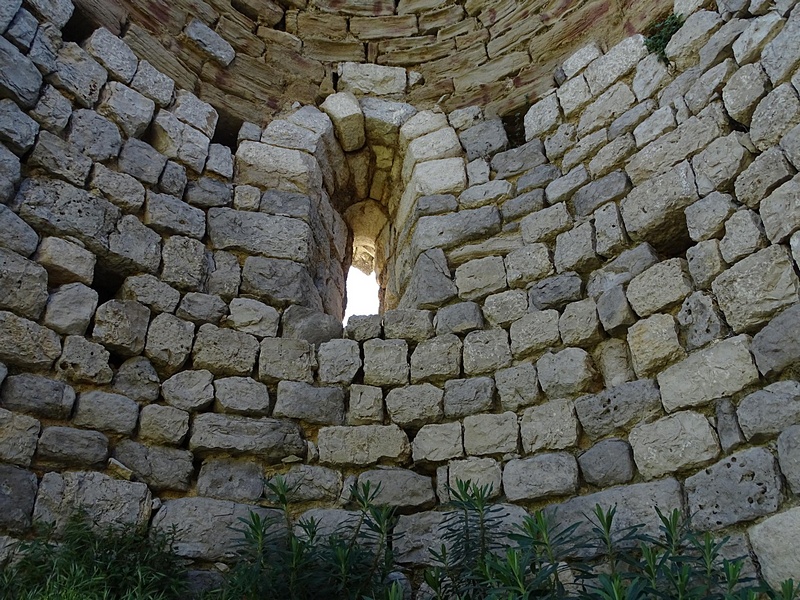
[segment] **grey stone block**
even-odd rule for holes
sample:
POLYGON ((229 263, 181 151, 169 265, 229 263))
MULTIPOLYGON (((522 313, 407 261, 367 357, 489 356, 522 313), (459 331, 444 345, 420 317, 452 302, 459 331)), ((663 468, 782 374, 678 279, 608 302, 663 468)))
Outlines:
MULTIPOLYGON (((264 491, 264 471, 262 466, 255 462, 220 459, 211 459, 204 461, 199 473, 197 482, 198 494, 205 497, 215 498, 240 502, 254 502, 262 496, 264 491)), ((287 482, 290 486, 295 482, 286 477, 287 482)))
POLYGON ((108 438, 100 432, 76 429, 68 427, 61 427, 51 426, 43 429, 37 448, 37 457, 44 462, 73 467, 98 467, 104 464, 108 455, 108 438))
POLYGON ((485 411, 492 405, 494 391, 494 380, 489 377, 477 377, 466 379, 451 379, 445 383, 444 406, 444 417, 449 418, 457 418, 485 411))
POLYGON ((8 465, 0 465, 0 516, 0 527, 11 533, 24 533, 29 529, 38 487, 38 482, 35 474, 19 467, 8 465))
POLYGON ((8 410, 0 409, 0 461, 26 467, 30 466, 36 450, 41 426, 38 420, 26 415, 16 414, 8 410))
POLYGON ((748 441, 757 441, 767 439, 780 433, 788 426, 800 423, 800 385, 797 381, 788 380, 777 382, 767 386, 763 389, 746 396, 740 401, 737 411, 738 420, 742 430, 748 441))
POLYGON ((630 446, 626 441, 618 439, 607 439, 599 442, 578 457, 578 463, 583 477, 587 483, 600 487, 607 487, 630 482, 635 473, 635 467, 630 446))
POLYGON ((147 403, 155 401, 159 396, 160 381, 150 361, 143 357, 135 357, 124 361, 115 374, 112 389, 140 403, 147 403))
POLYGON ((209 371, 201 370, 189 370, 180 372, 163 382, 161 392, 163 398, 169 405, 184 411, 192 412, 201 411, 209 406, 213 402, 214 392, 212 384, 213 376, 209 371))
POLYGON ((661 407, 659 390, 653 380, 638 380, 617 385, 596 395, 584 396, 575 400, 575 409, 584 431, 593 440, 623 429, 657 414, 661 407))
POLYGON ((82 392, 78 397, 73 423, 79 427, 83 427, 115 433, 131 435, 137 424, 139 415, 138 405, 132 400, 122 395, 100 391, 82 392))
POLYGON ((537 368, 540 384, 545 394, 551 399, 574 397, 586 392, 596 385, 597 375, 591 357, 585 350, 578 348, 567 348, 556 353, 548 353, 542 356, 537 362, 537 368))
POLYGON ((8 376, 4 384, 0 396, 0 402, 3 408, 32 415, 41 418, 65 420, 69 418, 76 398, 75 392, 72 387, 61 382, 36 375, 26 374, 8 376))
POLYGON ((151 446, 147 446, 130 440, 123 440, 114 448, 114 458, 133 471, 137 479, 145 483, 154 491, 172 490, 177 491, 188 491, 194 473, 192 461, 193 457, 191 452, 181 449, 151 446))
POLYGON ((526 459, 515 459, 508 462, 505 467, 503 475, 503 486, 506 496, 510 501, 529 500, 572 494, 578 489, 578 466, 574 457, 567 453, 545 453, 526 459))
POLYGON ((301 420, 312 424, 331 425, 343 425, 345 416, 345 403, 343 390, 338 387, 314 387, 304 382, 282 381, 277 386, 277 398, 273 413, 274 417, 286 417, 301 420))
POLYGON ((157 445, 181 445, 189 430, 189 413, 173 407, 154 404, 143 407, 140 414, 139 427, 139 438, 145 442, 150 442, 157 445))
POLYGON ((140 354, 144 348, 150 316, 150 312, 148 308, 134 301, 128 300, 111 300, 98 307, 95 316, 95 321, 92 338, 110 350, 123 356, 132 356, 140 354))
POLYGON ((306 444, 297 425, 291 421, 262 418, 258 419, 209 413, 204 413, 194 416, 189 442, 189 449, 198 455, 204 455, 224 452, 233 456, 245 454, 263 458, 269 461, 277 462, 289 456, 305 457, 306 444))
POLYGON ((796 305, 790 307, 771 319, 769 323, 754 336, 751 346, 752 352, 759 370, 765 376, 773 375, 782 371, 795 362, 800 359, 800 317, 800 306, 796 305))

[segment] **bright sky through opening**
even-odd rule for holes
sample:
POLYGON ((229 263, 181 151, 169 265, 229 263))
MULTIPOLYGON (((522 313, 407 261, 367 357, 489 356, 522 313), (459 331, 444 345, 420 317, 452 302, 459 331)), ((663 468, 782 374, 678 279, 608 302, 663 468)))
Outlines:
POLYGON ((354 268, 350 268, 347 279, 347 303, 344 321, 345 325, 351 315, 363 315, 378 314, 379 310, 379 301, 378 297, 379 289, 374 272, 369 275, 365 275, 359 270, 354 268))

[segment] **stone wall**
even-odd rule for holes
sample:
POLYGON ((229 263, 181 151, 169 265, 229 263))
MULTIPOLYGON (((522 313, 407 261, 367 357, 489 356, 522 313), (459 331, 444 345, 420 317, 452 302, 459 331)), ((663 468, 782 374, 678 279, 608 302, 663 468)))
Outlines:
POLYGON ((511 149, 502 122, 477 106, 452 111, 422 110, 405 100, 332 94, 319 107, 303 106, 262 127, 245 123, 233 147, 213 143, 218 111, 140 58, 118 36, 98 28, 80 46, 59 37, 71 8, 67 0, 4 3, 0 9, 0 485, 0 545, 4 552, 37 521, 61 524, 78 509, 101 523, 136 522, 177 529, 177 551, 205 568, 232 558, 236 520, 251 510, 265 511, 264 480, 281 473, 298 489, 297 511, 332 525, 347 517, 347 489, 355 481, 381 482, 380 500, 400 509, 398 561, 407 570, 429 561, 449 484, 460 478, 490 484, 513 522, 535 507, 554 506, 558 519, 571 520, 595 506, 617 504, 619 523, 657 525, 654 505, 691 514, 696 527, 730 535, 771 583, 800 575, 793 544, 800 533, 800 344, 797 264, 800 257, 800 7, 793 1, 727 3, 718 10, 695 10, 666 49, 672 69, 645 51, 642 36, 630 36, 607 50, 587 44, 562 63, 563 82, 526 111, 526 143, 511 149), (351 263, 380 269, 384 314, 353 318, 342 331, 343 275, 351 263))
POLYGON ((482 105, 492 114, 510 114, 526 107, 552 86, 552 70, 589 38, 610 46, 668 13, 673 4, 665 0, 586 0, 578 3, 546 0, 266 0, 76 0, 83 17, 122 35, 137 54, 174 79, 180 86, 219 108, 225 122, 250 121, 258 123, 298 101, 311 105, 336 90, 348 90, 346 63, 365 63, 395 67, 394 84, 389 93, 426 108, 440 100, 447 111, 470 105, 482 105))

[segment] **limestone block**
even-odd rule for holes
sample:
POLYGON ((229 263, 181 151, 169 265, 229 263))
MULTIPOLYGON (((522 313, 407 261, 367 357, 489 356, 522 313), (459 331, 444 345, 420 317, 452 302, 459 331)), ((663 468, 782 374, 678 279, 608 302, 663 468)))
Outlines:
POLYGON ((491 406, 494 393, 494 380, 489 377, 476 377, 467 379, 451 379, 445 383, 444 408, 444 418, 458 418, 488 410, 491 406))
POLYGON ((779 246, 771 246, 742 260, 717 278, 712 285, 713 290, 729 324, 735 332, 749 331, 763 324, 778 311, 796 301, 798 292, 798 280, 792 268, 791 260, 786 249, 779 246))
POLYGON ((780 143, 780 146, 791 163, 797 168, 800 164, 800 125, 796 126, 783 137, 780 143))
POLYGON ((631 354, 633 367, 638 377, 646 377, 651 376, 659 371, 665 366, 678 360, 685 358, 686 354, 678 340, 676 324, 674 318, 668 314, 654 314, 648 318, 637 322, 628 329, 627 339, 631 354))
POLYGON ((690 355, 684 360, 669 367, 657 376, 665 411, 671 412, 679 408, 699 406, 718 398, 731 395, 758 381, 758 371, 748 350, 749 338, 744 334, 711 345, 690 355))
POLYGON ((32 165, 41 167, 50 173, 80 187, 84 185, 91 169, 91 160, 79 152, 77 147, 48 132, 43 130, 39 135, 37 143, 29 159, 32 165))
POLYGON ((176 197, 165 194, 148 192, 145 206, 144 223, 152 229, 160 233, 183 235, 199 239, 205 235, 206 221, 205 215, 202 210, 192 207, 176 197))
POLYGON ((21 316, 38 319, 44 309, 48 299, 47 294, 47 285, 48 275, 44 268, 35 262, 26 259, 13 251, 0 247, 0 302, 0 309, 13 311, 21 316))
POLYGON ((614 46, 604 55, 598 57, 587 66, 584 74, 592 94, 597 95, 635 68, 638 62, 648 54, 644 44, 644 38, 640 35, 635 35, 625 39, 614 46))
POLYGON ((797 50, 797 43, 800 38, 800 14, 793 9, 781 32, 770 42, 765 46, 761 53, 761 61, 764 68, 774 86, 789 79, 800 62, 800 54, 797 50))
POLYGON ((412 245, 418 252, 434 248, 448 248, 460 245, 475 239, 481 239, 499 232, 500 228, 500 214, 497 208, 493 206, 486 206, 480 208, 462 211, 446 215, 426 216, 419 219, 412 240, 412 245))
POLYGON ((656 54, 650 54, 638 62, 632 84, 633 91, 640 102, 654 95, 669 79, 669 72, 667 66, 656 54))
POLYGON ((283 379, 298 381, 303 381, 309 383, 313 382, 313 371, 318 367, 313 345, 306 341, 284 338, 264 338, 260 344, 259 367, 258 376, 260 381, 267 383, 275 383, 283 379))
POLYGON ((441 419, 442 413, 443 390, 428 383, 392 389, 386 396, 386 407, 391 421, 402 427, 416 429, 427 423, 435 422, 441 419))
POLYGON ((593 358, 602 376, 606 386, 615 386, 632 380, 635 376, 631 367, 627 352, 627 344, 622 340, 614 338, 610 338, 599 344, 595 349, 593 354, 593 358))
POLYGON ((646 241, 657 246, 667 246, 685 234, 686 223, 684 209, 698 199, 693 172, 687 160, 665 173, 652 178, 634 188, 619 204, 627 233, 635 241, 646 241))
POLYGON ((460 194, 458 200, 459 206, 466 208, 475 208, 489 204, 500 204, 510 197, 514 195, 513 186, 514 185, 504 180, 496 179, 492 181, 470 187, 460 194))
POLYGON ((778 373, 797 360, 800 350, 798 346, 797 316, 800 308, 793 306, 774 317, 753 339, 751 348, 760 372, 765 375, 778 373))
POLYGON ((385 311, 383 315, 383 325, 384 337, 389 338, 404 339, 408 341, 421 342, 433 336, 434 331, 433 322, 433 314, 426 310, 397 309, 385 311))
POLYGON ((561 118, 559 105, 557 96, 554 93, 540 100, 529 109, 524 118, 525 134, 526 142, 539 137, 552 131, 558 124, 561 118))
POLYGON ((38 482, 35 474, 21 468, 9 465, 0 465, 0 482, 2 482, 2 493, 0 493, 0 505, 3 509, 0 524, 3 528, 11 533, 23 533, 30 528, 33 509, 38 487, 38 482))
POLYGON ((593 440, 626 428, 635 423, 642 422, 660 412, 661 400, 658 388, 653 380, 639 380, 619 384, 595 395, 581 397, 575 400, 575 409, 583 429, 593 440))
POLYGON ((209 104, 201 100, 189 91, 178 90, 172 111, 178 119, 200 131, 208 138, 213 137, 218 118, 216 110, 209 104))
POLYGON ((787 82, 776 88, 760 101, 753 113, 750 135, 757 148, 764 151, 777 144, 785 133, 800 123, 800 99, 798 99, 798 92, 787 82))
POLYGON ((582 476, 587 483, 600 487, 607 487, 630 482, 635 473, 635 467, 632 457, 631 447, 626 441, 618 439, 607 439, 599 442, 583 453, 577 458, 582 476))
POLYGON ((697 242, 719 237, 723 234, 725 222, 735 212, 735 206, 730 195, 717 192, 713 192, 685 208, 686 222, 690 237, 697 242))
POLYGON ((589 181, 589 177, 588 173, 583 165, 579 165, 563 176, 553 181, 546 186, 545 193, 548 203, 552 205, 569 200, 575 192, 585 185, 589 181))
POLYGON ((278 384, 277 393, 277 399, 272 416, 298 419, 309 423, 325 425, 344 425, 345 407, 343 390, 338 387, 315 387, 303 382, 282 381, 278 384))
POLYGON ((723 398, 717 401, 715 409, 715 415, 716 421, 715 425, 722 450, 726 454, 740 446, 745 442, 744 436, 739 426, 735 407, 729 398, 723 398))
POLYGON ((559 332, 559 316, 556 310, 545 310, 530 313, 512 323, 510 328, 511 346, 512 353, 516 357, 539 353, 547 348, 558 345, 560 339, 559 332))
POLYGON ((727 112, 735 120, 745 125, 750 125, 753 113, 760 102, 768 92, 768 78, 760 63, 754 63, 743 66, 731 76, 722 91, 722 98, 727 112))
POLYGON ((189 451, 171 448, 146 446, 130 440, 124 440, 114 449, 114 459, 118 461, 133 472, 137 479, 145 483, 153 490, 170 490, 187 491, 193 474, 192 455, 189 451))
POLYGON ((739 404, 737 414, 742 431, 748 441, 758 441, 775 436, 788 426, 800 423, 800 385, 795 381, 788 380, 774 383, 743 398, 739 404))
POLYGON ((161 280, 183 291, 201 291, 207 278, 208 262, 204 244, 195 239, 181 236, 170 236, 164 243, 162 247, 162 263, 161 280))
POLYGON ((573 456, 564 452, 545 453, 526 459, 513 459, 506 464, 503 474, 503 487, 507 498, 512 501, 527 500, 566 495, 576 492, 578 488, 578 464, 573 456))
POLYGON ((559 332, 564 345, 585 347, 592 346, 602 340, 596 304, 593 299, 586 299, 581 301, 568 304, 559 319, 559 332))
POLYGON ((599 178, 578 190, 572 197, 571 201, 577 216, 587 216, 604 204, 621 199, 632 189, 626 174, 622 171, 615 171, 603 177, 599 178))
MULTIPOLYGON (((291 500, 299 502, 313 500, 333 500, 339 498, 342 490, 342 475, 337 471, 323 467, 308 465, 297 465, 283 475, 284 480, 294 492, 291 500)), ((244 477, 242 482, 246 482, 250 478, 244 477)), ((262 469, 258 468, 259 474, 262 469)))
POLYGON ((322 173, 316 160, 310 155, 295 149, 280 148, 276 146, 249 141, 243 141, 238 147, 235 159, 235 174, 240 184, 247 184, 267 189, 274 189, 305 194, 317 198, 322 187, 322 173))
POLYGON ((64 341, 62 353, 56 364, 56 371, 75 382, 94 383, 100 384, 109 383, 114 375, 109 363, 110 353, 100 344, 93 343, 79 336, 67 336, 64 341))
POLYGON ((140 137, 148 127, 153 117, 156 104, 150 99, 121 83, 112 81, 105 86, 101 94, 97 112, 115 122, 128 137, 140 137))
POLYGON ((180 300, 180 292, 151 275, 139 275, 126 278, 118 294, 121 300, 134 300, 149 307, 153 313, 174 312, 180 300))
MULTIPOLYGON (((448 116, 441 112, 436 112, 432 110, 425 110, 415 114, 404 123, 400 128, 400 133, 399 142, 401 147, 407 147, 411 141, 425 135, 448 127, 448 116)), ((462 122, 456 114, 455 119, 451 116, 449 120, 455 120, 456 125, 451 125, 455 130, 461 130, 471 125, 469 117, 462 122)))
POLYGON ((358 343, 352 340, 331 340, 320 345, 317 354, 317 358, 319 365, 319 378, 322 383, 350 383, 361 366, 360 350, 358 343))
POLYGON ((157 183, 166 163, 167 158, 150 145, 135 139, 130 139, 125 142, 119 155, 118 165, 121 171, 134 177, 144 183, 153 185, 157 183))
POLYGON ((506 270, 507 282, 510 287, 523 287, 530 283, 551 275, 554 271, 547 246, 540 243, 534 243, 510 252, 504 259, 506 270))
POLYGON ((139 438, 143 441, 161 445, 181 445, 189 430, 189 413, 173 407, 153 404, 141 408, 139 423, 139 438))
POLYGON ((208 156, 210 147, 210 139, 200 131, 182 122, 172 113, 162 109, 156 114, 152 129, 153 133, 152 138, 153 146, 166 157, 178 161, 196 173, 202 172, 208 156))
POLYGON ((133 431, 139 419, 139 407, 133 400, 120 394, 111 394, 107 392, 96 391, 79 394, 73 421, 78 427, 85 427, 89 429, 96 429, 130 435, 133 431))
POLYGON ((350 392, 348 408, 347 421, 347 425, 358 425, 379 424, 383 422, 384 411, 383 406, 383 394, 381 389, 377 387, 354 384, 350 386, 350 392))
POLYGON ((374 464, 384 459, 401 462, 405 461, 409 457, 411 449, 407 436, 397 425, 371 425, 336 427, 324 427, 320 429, 317 441, 321 463, 336 465, 367 465, 374 464))
POLYGON ((382 468, 364 472, 358 476, 358 485, 360 486, 368 482, 377 492, 375 499, 376 504, 394 507, 401 509, 429 508, 435 504, 436 500, 431 478, 406 469, 394 468, 382 468))
POLYGON ((557 272, 571 271, 588 272, 599 266, 599 259, 595 251, 595 236, 593 224, 589 221, 560 234, 556 237, 556 245, 554 253, 554 262, 557 272))
MULTIPOLYGON (((731 264, 765 247, 768 243, 764 231, 764 227, 757 213, 743 208, 732 215, 725 224, 725 235, 720 242, 720 251, 724 261, 731 264)), ((762 203, 762 214, 769 214, 770 208, 762 203)))
MULTIPOLYGON (((367 140, 374 146, 392 147, 397 143, 400 128, 407 121, 416 114, 417 110, 409 104, 376 98, 365 97, 359 100, 365 119, 365 125, 367 140)), ((405 85, 405 70, 397 67, 386 67, 370 64, 358 65, 350 64, 342 64, 342 71, 340 77, 353 67, 362 75, 377 75, 377 79, 386 76, 391 80, 390 85, 397 84, 401 91, 405 85)), ((368 81, 364 86, 365 90, 358 90, 354 84, 351 90, 358 95, 374 95, 368 88, 373 84, 368 81)), ((343 91, 348 88, 348 84, 340 80, 340 86, 343 91)))
POLYGON ((601 256, 606 257, 610 257, 614 256, 624 248, 628 241, 617 203, 609 203, 594 212, 595 242, 595 251, 601 256))
MULTIPOLYGON (((34 146, 39 129, 38 123, 22 111, 13 100, 6 98, 0 101, 0 140, 7 145, 9 149, 18 154, 23 154, 34 146)), ((67 151, 67 147, 62 142, 59 146, 59 140, 48 137, 49 143, 48 148, 61 149, 62 153, 67 151)), ((72 160, 85 162, 85 157, 73 156, 72 160)), ((52 161, 42 166, 51 167, 60 167, 52 161)))
POLYGON ((424 381, 428 381, 441 383, 449 379, 459 377, 461 370, 461 362, 462 342, 455 334, 444 334, 419 343, 413 352, 411 358, 411 383, 418 383, 424 381))
POLYGON ((224 452, 233 455, 247 454, 259 457, 269 461, 279 461, 289 456, 304 456, 306 451, 305 444, 298 426, 291 421, 261 418, 259 419, 210 413, 204 413, 194 416, 189 441, 189 449, 199 455, 224 452))
POLYGON ((439 462, 463 456, 462 433, 461 424, 457 422, 451 423, 424 425, 417 433, 412 443, 413 457, 414 462, 439 462))
POLYGON ((5 32, 14 19, 15 16, 21 7, 21 0, 13 0, 3 5, 4 6, 0 10, 0 31, 5 32))
POLYGON ((592 96, 585 78, 582 75, 568 80, 558 88, 557 95, 560 104, 565 116, 567 117, 579 110, 592 100, 592 96))
POLYGON ((786 541, 792 540, 800 529, 800 508, 791 508, 783 512, 772 516, 748 529, 749 537, 754 551, 761 567, 763 576, 767 583, 775 589, 779 589, 782 582, 789 578, 794 577, 800 567, 800 560, 786 541))
POLYGON ((403 385, 408 383, 409 377, 408 345, 405 340, 388 340, 370 339, 363 343, 364 361, 364 383, 368 385, 384 386, 403 385))
POLYGON ((564 202, 560 202, 549 207, 531 214, 521 220, 521 229, 523 241, 527 244, 533 244, 537 242, 547 242, 553 240, 557 235, 570 229, 573 224, 573 220, 564 202))
POLYGON ((696 287, 700 289, 709 289, 714 279, 728 267, 723 259, 720 250, 720 244, 718 240, 713 239, 701 242, 687 250, 688 268, 696 287))
POLYGON ((698 192, 701 196, 705 196, 715 191, 722 192, 732 190, 734 181, 739 174, 752 160, 751 154, 740 142, 740 137, 737 133, 733 133, 728 136, 716 139, 708 147, 693 158, 692 163, 695 173, 698 192))
POLYGON ((797 202, 797 196, 800 189, 800 176, 796 176, 791 180, 786 182, 761 201, 760 208, 760 213, 766 235, 775 244, 786 241, 792 233, 800 227, 800 207, 797 202))
POLYGON ((358 95, 371 96, 395 96, 403 94, 406 88, 406 72, 404 68, 383 66, 374 64, 363 64, 352 62, 344 62, 339 65, 339 85, 342 91, 350 91, 358 95))
POLYGON ((785 429, 778 438, 777 446, 780 469, 787 481, 793 493, 797 494, 800 489, 800 426, 794 425, 785 429))
POLYGON ((695 64, 699 58, 699 52, 715 31, 722 26, 722 20, 716 12, 703 10, 695 13, 688 17, 681 28, 672 38, 665 49, 666 56, 678 69, 683 70, 695 64))
POLYGON ((561 308, 569 302, 581 299, 583 284, 580 276, 575 273, 567 272, 544 279, 529 288, 529 300, 530 304, 540 310, 545 310, 553 308, 561 308))
POLYGON ((174 84, 173 80, 159 71, 146 60, 141 60, 131 83, 131 87, 155 101, 158 106, 163 107, 169 105, 173 98, 174 84))
MULTIPOLYGON (((577 128, 575 124, 565 124, 559 126, 557 130, 545 139, 544 145, 546 157, 551 161, 556 161, 561 158, 569 149, 573 147, 577 140, 577 128)), ((552 179, 561 176, 562 172, 558 168, 552 179)))
POLYGON ((681 330, 681 335, 688 350, 699 348, 714 340, 723 338, 729 331, 711 297, 701 292, 696 292, 687 297, 677 317, 681 330))
POLYGON ((781 495, 781 480, 776 461, 772 454, 765 448, 752 448, 737 453, 688 478, 686 482, 687 496, 693 522, 704 530, 715 530, 743 521, 748 521, 777 511, 781 495))
POLYGON ((605 330, 610 333, 623 330, 628 326, 636 322, 636 317, 629 304, 623 288, 620 284, 604 291, 597 299, 596 304, 596 309, 599 320, 605 330))
POLYGON ((594 131, 608 126, 636 103, 636 99, 629 86, 619 81, 603 93, 590 105, 583 111, 577 129, 578 136, 584 136, 594 131))
POLYGON ((80 283, 66 284, 55 290, 49 297, 43 320, 43 324, 49 328, 66 335, 84 335, 97 307, 98 295, 96 291, 80 283))
POLYGON ((504 179, 521 173, 525 171, 529 172, 547 161, 543 151, 543 145, 538 139, 534 139, 522 145, 496 154, 491 158, 491 168, 495 173, 495 179, 504 179))
POLYGON ((467 333, 476 329, 483 328, 484 324, 483 316, 479 305, 473 302, 460 302, 443 308, 438 311, 435 320, 435 326, 437 335, 467 333))
POLYGON ((108 72, 86 52, 75 43, 69 42, 63 45, 59 51, 55 62, 56 70, 51 76, 53 85, 65 91, 72 96, 79 105, 85 108, 92 108, 98 100, 100 92, 108 77, 108 72))
POLYGON ((580 139, 574 146, 574 147, 565 153, 562 159, 561 164, 562 169, 566 171, 570 170, 581 163, 585 162, 601 147, 608 141, 608 133, 607 129, 603 128, 580 139))
POLYGON ((307 269, 303 265, 287 260, 251 256, 246 258, 242 274, 241 293, 253 296, 257 299, 275 306, 281 307, 291 304, 303 305, 318 310, 322 310, 322 300, 307 269))
POLYGON ((468 187, 489 182, 491 169, 487 160, 482 158, 478 158, 468 163, 466 167, 467 171, 468 187))
POLYGON ((717 438, 706 417, 698 413, 690 411, 682 411, 648 424, 640 423, 631 431, 629 438, 638 470, 645 479, 657 478, 684 468, 699 466, 717 457, 720 451, 717 438))
POLYGON ((490 498, 499 496, 501 492, 502 474, 501 466, 494 459, 488 458, 478 458, 470 457, 463 460, 450 461, 449 465, 448 474, 448 485, 452 488, 457 489, 457 481, 471 482, 478 486, 489 486, 490 490, 489 495, 490 498))
POLYGON ((507 287, 505 268, 502 257, 491 256, 470 261, 458 267, 455 272, 455 281, 459 291, 459 297, 466 300, 478 300, 489 294, 501 291, 507 287))
POLYGON ((466 152, 468 162, 480 157, 487 158, 498 152, 505 150, 508 145, 508 138, 500 118, 494 119, 487 119, 470 127, 463 131, 458 136, 463 147, 466 152))
POLYGON ((90 185, 94 189, 98 190, 111 202, 124 212, 134 214, 138 212, 145 200, 145 190, 141 183, 129 175, 112 171, 100 164, 95 164, 90 185))
POLYGON ((450 271, 443 251, 438 248, 424 252, 418 257, 411 275, 410 281, 398 306, 402 309, 411 308, 437 308, 457 296, 457 287, 451 278, 450 271))
POLYGON ((192 41, 201 51, 224 66, 229 66, 237 54, 231 45, 214 31, 197 19, 193 19, 186 27, 184 32, 188 39, 192 41))
POLYGON ((735 189, 737 198, 751 208, 757 208, 763 198, 767 196, 780 185, 789 180, 793 174, 792 168, 779 148, 773 147, 757 157, 750 166, 741 173, 735 182, 735 189))
POLYGON ((642 102, 634 106, 612 122, 608 129, 608 140, 611 141, 630 133, 643 121, 649 117, 656 109, 658 105, 655 100, 650 99, 642 102))
POLYGON ((520 435, 523 449, 527 453, 532 453, 542 449, 564 449, 577 444, 578 434, 578 420, 576 416, 574 404, 571 400, 555 400, 539 405, 528 408, 524 411, 520 420, 520 435))
POLYGON ((474 331, 465 336, 463 347, 463 361, 465 374, 474 375, 491 372, 510 365, 511 361, 511 352, 509 348, 508 334, 503 329, 491 329, 493 330, 474 331))
POLYGON ((84 49, 109 71, 113 78, 127 84, 132 80, 137 71, 138 60, 133 52, 122 39, 114 35, 103 26, 94 31, 84 44, 84 49))
POLYGON ((0 457, 4 462, 25 467, 30 466, 35 452, 41 427, 39 421, 29 416, 16 414, 4 409, 0 409, 0 441, 0 457))
POLYGON ((92 335, 93 339, 115 352, 124 356, 133 356, 141 353, 144 348, 150 313, 149 309, 135 301, 127 300, 112 300, 98 307, 95 317, 95 323, 92 335))
POLYGON ((213 376, 211 372, 206 370, 190 370, 177 373, 163 382, 161 392, 163 398, 169 406, 188 412, 202 411, 210 406, 214 399, 213 376))
POLYGON ((114 376, 112 390, 127 396, 139 403, 146 404, 154 401, 159 397, 160 380, 155 370, 149 360, 143 357, 134 357, 123 362, 114 376))
POLYGON ((686 93, 684 98, 687 107, 693 114, 698 114, 714 100, 718 99, 725 83, 738 68, 736 62, 731 58, 727 58, 718 65, 711 68, 700 76, 691 86, 686 93))
POLYGON ((687 272, 689 266, 684 259, 669 259, 650 268, 632 279, 627 289, 627 297, 634 311, 644 317, 679 303, 692 291, 691 281, 687 272))
POLYGON ((214 384, 215 392, 215 407, 218 412, 237 414, 248 416, 265 416, 269 411, 269 395, 266 386, 248 377, 230 377, 216 380, 214 384))
POLYGON ((34 375, 23 374, 8 377, 3 388, 0 402, 4 408, 17 412, 22 412, 39 418, 60 419, 67 419, 71 413, 75 398, 75 393, 72 387, 57 381, 34 375))
POLYGON ((340 92, 329 96, 319 107, 330 117, 336 131, 337 138, 346 152, 355 151, 361 148, 365 142, 364 115, 357 100, 353 94, 348 92, 340 92))
POLYGON ((90 466, 102 466, 108 456, 108 438, 101 432, 76 429, 75 428, 50 426, 43 429, 37 448, 37 457, 47 463, 73 467, 90 466))
POLYGON ((187 180, 186 175, 186 167, 180 165, 174 161, 168 160, 161 175, 161 177, 158 181, 158 188, 163 192, 172 196, 182 197, 183 193, 186 189, 187 180))
POLYGON ((348 338, 361 342, 373 338, 377 338, 382 336, 382 319, 380 315, 354 315, 349 318, 345 329, 345 333, 348 338))
POLYGON ((516 452, 517 448, 519 427, 516 414, 512 412, 507 412, 500 414, 485 414, 464 417, 464 447, 467 455, 483 455, 516 452))
POLYGON ((527 292, 523 290, 509 290, 509 291, 498 293, 487 297, 484 303, 483 310, 485 317, 492 327, 503 327, 508 326, 511 322, 521 318, 527 313, 528 307, 528 299, 527 292))

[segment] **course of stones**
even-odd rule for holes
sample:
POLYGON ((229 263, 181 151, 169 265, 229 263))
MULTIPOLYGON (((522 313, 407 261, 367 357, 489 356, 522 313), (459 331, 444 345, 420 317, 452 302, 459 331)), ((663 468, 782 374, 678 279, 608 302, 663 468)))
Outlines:
MULTIPOLYGON (((99 524, 128 522, 176 530, 176 551, 206 569, 233 558, 238 518, 265 509, 264 479, 281 473, 297 490, 297 511, 332 527, 346 518, 347 489, 357 480, 381 483, 380 501, 399 508, 397 555, 403 569, 428 563, 450 483, 463 478, 490 485, 513 522, 531 508, 557 506, 556 518, 572 523, 596 505, 617 505, 618 524, 659 525, 653 506, 691 513, 695 526, 732 536, 732 554, 747 554, 770 584, 800 574, 795 542, 800 534, 800 386, 800 280, 800 8, 794 1, 725 2, 716 11, 695 7, 666 49, 672 68, 648 54, 638 34, 604 51, 586 44, 560 65, 560 83, 526 111, 524 144, 511 148, 502 122, 475 106, 444 112, 395 99, 339 92, 259 125, 244 123, 232 147, 214 142, 218 111, 135 54, 123 40, 101 27, 80 44, 60 38, 72 8, 68 0, 0 4, 0 468, 0 556, 37 521, 62 525, 79 509, 99 524), (351 263, 380 272, 384 314, 352 318, 343 331, 344 275, 351 263)), ((373 65, 358 75, 384 81, 382 67, 373 65)))

